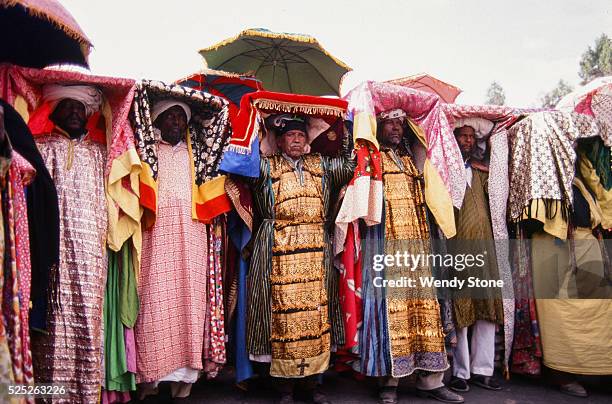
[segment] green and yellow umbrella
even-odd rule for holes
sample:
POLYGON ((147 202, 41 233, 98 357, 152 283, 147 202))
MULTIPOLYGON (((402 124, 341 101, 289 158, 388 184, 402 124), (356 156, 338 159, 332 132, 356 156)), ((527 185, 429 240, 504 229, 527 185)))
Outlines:
POLYGON ((339 89, 342 78, 351 68, 325 50, 314 37, 308 35, 287 33, 277 33, 264 29, 246 29, 236 36, 199 51, 204 58, 208 68, 228 71, 243 74, 252 74, 263 83, 264 88, 271 91, 300 94, 315 95, 339 95, 339 89))

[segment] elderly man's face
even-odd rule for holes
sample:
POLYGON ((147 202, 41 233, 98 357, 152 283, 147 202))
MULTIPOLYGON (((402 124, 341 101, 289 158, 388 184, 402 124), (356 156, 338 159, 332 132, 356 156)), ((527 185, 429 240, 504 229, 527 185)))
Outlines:
POLYGON ((281 136, 277 137, 277 145, 279 149, 293 159, 297 159, 304 154, 306 143, 306 133, 301 130, 290 130, 286 132, 281 136))
POLYGON ((79 101, 67 98, 60 101, 50 117, 53 123, 68 133, 71 137, 75 138, 81 136, 86 130, 85 128, 87 120, 85 105, 79 101))
POLYGON ((476 142, 475 130, 469 126, 464 126, 455 130, 455 136, 459 147, 464 158, 466 158, 470 156, 475 148, 476 142))
POLYGON ((399 118, 393 118, 391 119, 386 119, 381 123, 382 127, 381 132, 381 143, 385 146, 392 148, 396 148, 401 142, 404 132, 403 121, 399 118))
POLYGON ((155 125, 161 132, 161 138, 172 145, 176 145, 186 137, 187 119, 185 112, 182 107, 176 105, 163 112, 155 121, 155 125))

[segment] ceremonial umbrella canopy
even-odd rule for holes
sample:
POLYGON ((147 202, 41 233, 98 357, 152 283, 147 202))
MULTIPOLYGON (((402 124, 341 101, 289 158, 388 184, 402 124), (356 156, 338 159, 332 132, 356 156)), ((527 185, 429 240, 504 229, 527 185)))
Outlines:
POLYGON ((0 63, 4 62, 28 67, 41 68, 55 64, 73 64, 88 67, 88 58, 92 45, 70 13, 56 0, 0 0, 0 55, 0 63))
POLYGON ((568 94, 561 99, 557 105, 557 109, 568 112, 573 111, 592 116, 607 123, 607 125, 612 127, 612 76, 605 76, 593 80, 584 86, 568 94))
POLYGON ((261 80, 267 90, 279 92, 312 95, 339 95, 339 88, 342 77, 352 69, 325 50, 314 37, 308 35, 288 33, 277 33, 264 29, 248 29, 243 31, 235 37, 223 41, 210 47, 199 50, 209 68, 229 71, 242 74, 251 72, 257 79, 261 80))
POLYGON ((261 81, 250 75, 242 75, 223 71, 208 69, 203 69, 202 71, 193 74, 182 79, 177 80, 176 83, 182 86, 193 88, 197 90, 206 92, 226 99, 236 106, 240 106, 240 101, 243 95, 263 89, 261 81))
POLYGON ((403 86, 438 95, 443 102, 448 103, 453 103, 458 95, 463 91, 461 89, 453 85, 449 84, 430 75, 425 73, 419 74, 391 80, 388 80, 387 83, 403 86))

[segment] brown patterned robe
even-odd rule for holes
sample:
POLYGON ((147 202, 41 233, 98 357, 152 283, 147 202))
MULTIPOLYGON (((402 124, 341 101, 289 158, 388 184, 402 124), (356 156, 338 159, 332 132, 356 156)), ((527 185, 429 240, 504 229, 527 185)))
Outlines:
MULTIPOLYGON (((488 174, 473 167, 471 186, 466 186, 466 191, 461 209, 455 209, 455 219, 457 234, 449 243, 449 251, 458 254, 483 254, 486 250, 485 265, 481 267, 473 266, 462 271, 454 271, 454 275, 458 278, 467 280, 468 277, 475 277, 484 280, 500 279, 498 270, 488 202, 486 194, 488 174), (467 240, 466 244, 460 241, 467 240)), ((453 301, 454 307, 455 320, 458 328, 470 326, 478 320, 484 320, 503 325, 503 308, 501 300, 501 290, 493 288, 469 288, 465 285, 453 301)))
POLYGON ((54 383, 66 386, 69 393, 59 401, 89 403, 98 402, 102 377, 101 367, 102 325, 102 315, 107 269, 106 237, 107 227, 107 213, 104 186, 104 171, 106 160, 106 146, 88 140, 74 141, 61 134, 52 134, 37 139, 37 145, 56 186, 59 200, 60 225, 59 307, 48 309, 48 334, 34 334, 32 340, 32 349, 34 356, 34 374, 37 383, 54 383))

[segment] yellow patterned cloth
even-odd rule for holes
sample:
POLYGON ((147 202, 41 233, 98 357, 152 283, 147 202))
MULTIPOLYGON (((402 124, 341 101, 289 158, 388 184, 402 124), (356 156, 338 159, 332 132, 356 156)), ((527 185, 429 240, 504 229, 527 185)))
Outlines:
POLYGON ((324 372, 328 368, 330 353, 330 329, 325 282, 324 250, 325 244, 325 223, 322 188, 323 173, 319 157, 305 156, 301 178, 286 159, 280 156, 275 156, 270 159, 270 174, 274 199, 274 213, 275 217, 272 253, 272 267, 270 276, 272 308, 271 329, 272 360, 270 373, 274 376, 291 377, 302 377, 324 372))
MULTIPOLYGON (((387 288, 386 293, 393 376, 404 376, 411 373, 416 369, 435 371, 447 369, 446 357, 440 310, 436 297, 435 290, 422 287, 405 287, 403 288, 387 288)), ((430 238, 427 220, 422 178, 409 156, 400 156, 389 150, 381 152, 385 202, 385 254, 391 254, 407 252, 414 255, 430 253, 430 238)), ((431 267, 426 262, 413 271, 404 266, 386 266, 385 271, 385 279, 399 279, 403 277, 415 279, 418 286, 420 277, 432 277, 431 267)))
MULTIPOLYGON (((592 278, 574 274, 569 254, 568 242, 560 243, 549 234, 542 231, 533 235, 532 261, 535 290, 543 294, 552 287, 559 291, 559 298, 536 299, 537 312, 542 343, 544 365, 553 369, 570 373, 592 375, 612 375, 612 312, 611 287, 603 286, 589 290, 592 286, 592 278), (590 293, 581 299, 567 298, 586 288, 590 293), (587 280, 584 285, 580 285, 582 280, 587 280)), ((578 228, 574 231, 576 264, 582 269, 589 268, 598 278, 603 279, 604 271, 600 246, 589 228, 578 228)), ((548 297, 555 296, 549 293, 548 297)))

